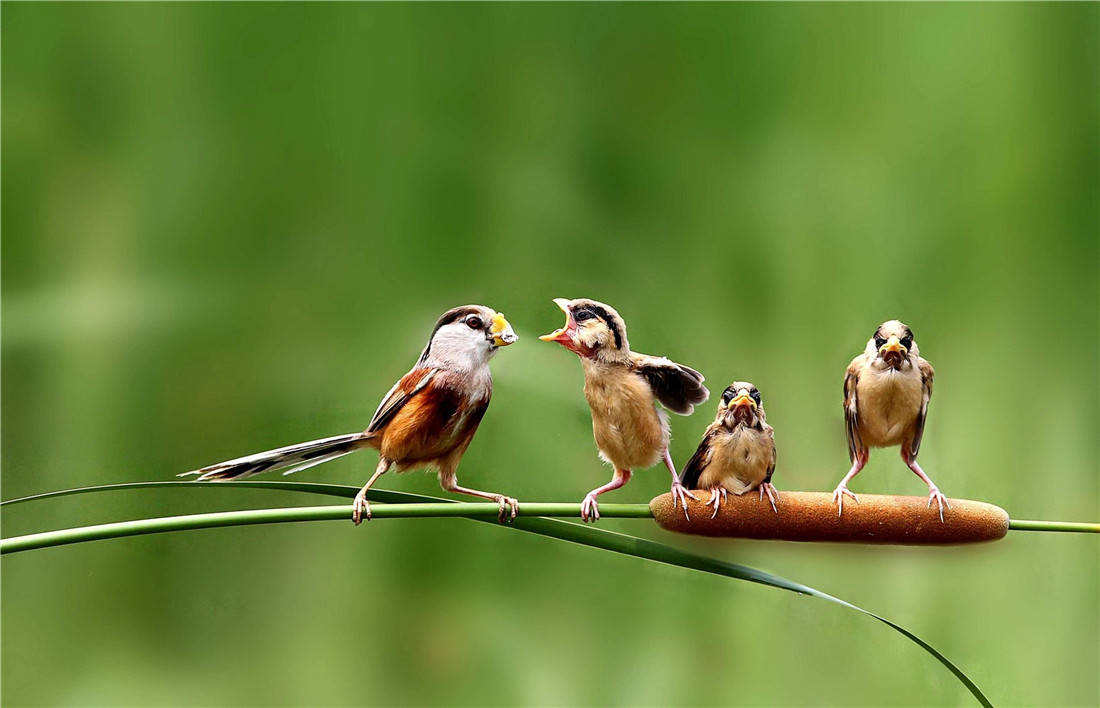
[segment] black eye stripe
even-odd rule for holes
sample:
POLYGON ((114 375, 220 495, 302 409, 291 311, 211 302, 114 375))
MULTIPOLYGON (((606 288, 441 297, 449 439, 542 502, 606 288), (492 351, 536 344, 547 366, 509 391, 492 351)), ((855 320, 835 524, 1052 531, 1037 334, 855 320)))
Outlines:
POLYGON ((615 340, 616 349, 622 349, 622 333, 610 313, 602 307, 590 304, 581 306, 572 311, 573 320, 579 323, 597 317, 601 319, 611 332, 615 340))

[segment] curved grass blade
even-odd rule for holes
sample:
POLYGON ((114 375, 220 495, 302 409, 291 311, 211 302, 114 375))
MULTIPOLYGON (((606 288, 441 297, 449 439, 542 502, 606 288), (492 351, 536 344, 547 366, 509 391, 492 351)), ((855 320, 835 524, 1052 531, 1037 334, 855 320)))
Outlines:
MULTIPOLYGON (((714 559, 648 540, 581 524, 540 517, 531 518, 519 517, 510 526, 516 529, 574 543, 698 571, 756 583, 832 602, 871 617, 900 633, 935 658, 965 686, 982 706, 992 708, 992 704, 974 682, 944 655, 912 632, 879 615, 811 587, 753 568, 714 559)), ((127 489, 182 486, 195 487, 249 487, 302 492, 349 498, 353 498, 359 490, 355 486, 284 481, 253 481, 223 482, 165 481, 121 484, 63 490, 5 501, 0 506, 82 493, 127 489)), ((395 504, 438 503, 452 501, 435 497, 384 490, 371 490, 368 497, 373 501, 395 504)), ((476 521, 501 526, 496 520, 479 517, 462 517, 476 521)))

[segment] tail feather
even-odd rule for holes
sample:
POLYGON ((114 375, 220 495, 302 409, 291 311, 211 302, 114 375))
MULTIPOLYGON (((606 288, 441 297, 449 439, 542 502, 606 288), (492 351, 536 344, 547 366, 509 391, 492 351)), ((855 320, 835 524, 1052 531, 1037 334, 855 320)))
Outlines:
POLYGON ((346 455, 361 449, 362 443, 369 435, 361 433, 354 433, 306 442, 238 458, 180 474, 179 477, 198 475, 197 481, 238 479, 255 475, 263 472, 288 468, 283 474, 290 474, 346 455))

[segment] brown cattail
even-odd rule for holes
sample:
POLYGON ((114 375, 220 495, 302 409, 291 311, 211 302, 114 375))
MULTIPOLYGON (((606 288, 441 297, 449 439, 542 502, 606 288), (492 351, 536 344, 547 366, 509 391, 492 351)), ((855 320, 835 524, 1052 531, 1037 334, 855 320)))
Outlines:
POLYGON ((776 513, 765 498, 761 500, 755 491, 742 496, 728 495, 715 518, 710 518, 714 508, 706 506, 709 491, 696 491, 699 501, 688 500, 690 519, 686 519, 682 509, 674 505, 670 493, 657 496, 649 504, 657 523, 669 530, 699 535, 798 541, 813 541, 916 545, 959 544, 1001 539, 1007 532, 1010 518, 1005 510, 987 503, 958 499, 950 499, 950 509, 945 508, 942 523, 937 508, 928 508, 927 497, 858 494, 858 502, 846 499, 841 517, 830 493, 780 491, 776 513))

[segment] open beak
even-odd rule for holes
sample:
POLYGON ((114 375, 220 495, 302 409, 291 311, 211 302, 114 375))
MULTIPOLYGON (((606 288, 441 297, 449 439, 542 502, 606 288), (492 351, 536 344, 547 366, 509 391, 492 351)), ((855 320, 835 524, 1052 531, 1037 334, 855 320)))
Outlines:
POLYGON ((494 347, 501 347, 509 345, 517 341, 518 337, 504 316, 498 312, 492 317, 489 333, 491 336, 494 347))
POLYGON ((896 336, 891 336, 886 344, 879 348, 880 354, 887 363, 897 368, 900 366, 908 351, 906 347, 902 345, 896 336))
POLYGON ((740 395, 730 401, 727 405, 727 409, 732 410, 743 408, 756 409, 757 405, 751 397, 746 395, 740 395))
POLYGON ((563 298, 556 298, 552 301, 566 314, 566 324, 553 332, 540 336, 539 339, 545 341, 557 342, 568 348, 572 348, 573 342, 572 335, 576 332, 577 326, 568 307, 569 301, 563 298))

